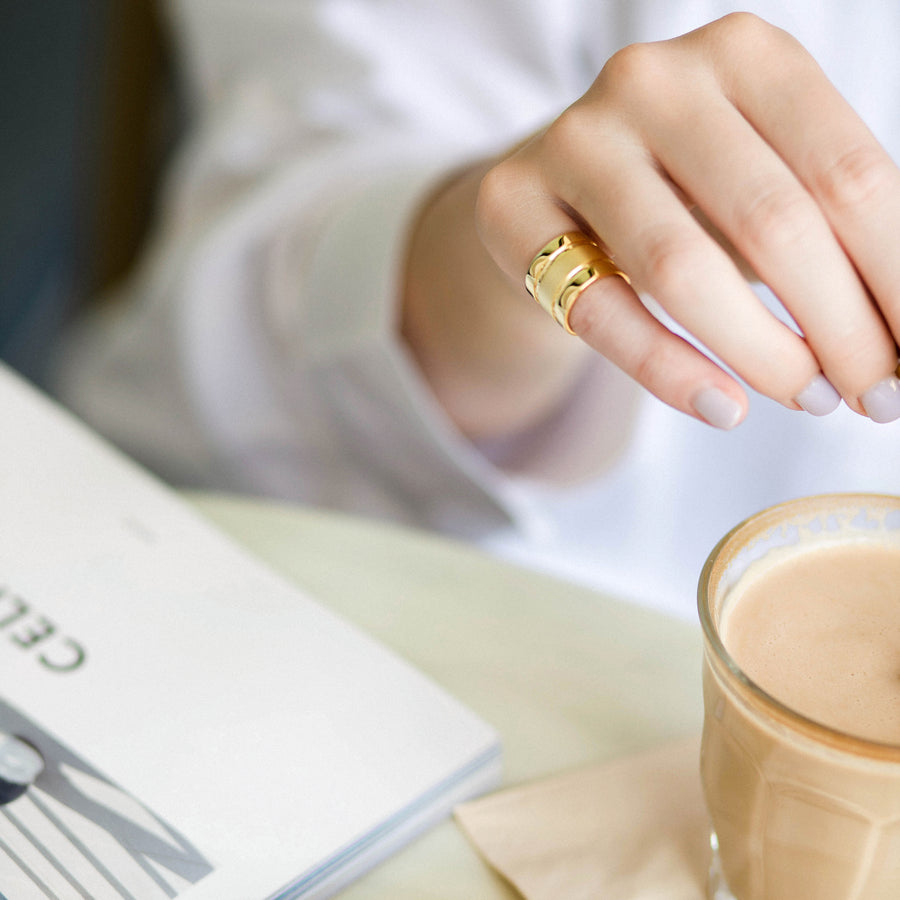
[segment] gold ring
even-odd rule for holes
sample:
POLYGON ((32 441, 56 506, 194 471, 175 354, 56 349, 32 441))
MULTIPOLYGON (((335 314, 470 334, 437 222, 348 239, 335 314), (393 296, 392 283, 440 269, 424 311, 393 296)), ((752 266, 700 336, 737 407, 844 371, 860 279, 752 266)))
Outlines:
POLYGON ((574 231, 565 233, 548 242, 532 260, 525 278, 525 286, 529 293, 558 324, 571 334, 575 334, 569 323, 569 314, 576 300, 588 286, 605 277, 618 276, 630 284, 630 280, 600 248, 597 244, 581 232, 574 231))

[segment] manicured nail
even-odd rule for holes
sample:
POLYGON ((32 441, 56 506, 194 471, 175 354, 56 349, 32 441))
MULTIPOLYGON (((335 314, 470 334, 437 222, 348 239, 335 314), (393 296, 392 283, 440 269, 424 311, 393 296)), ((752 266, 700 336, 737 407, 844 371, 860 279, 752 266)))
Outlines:
POLYGON ((692 405, 696 412, 709 424, 717 428, 728 430, 737 425, 742 417, 743 411, 741 406, 738 402, 722 391, 713 387, 706 387, 692 397, 692 405))
POLYGON ((841 396, 824 375, 820 373, 793 399, 807 412, 815 416, 825 416, 834 411, 839 405, 841 401, 841 396))
POLYGON ((891 422, 900 417, 900 380, 897 376, 893 375, 875 384, 861 395, 860 400, 868 416, 874 421, 880 423, 891 422))

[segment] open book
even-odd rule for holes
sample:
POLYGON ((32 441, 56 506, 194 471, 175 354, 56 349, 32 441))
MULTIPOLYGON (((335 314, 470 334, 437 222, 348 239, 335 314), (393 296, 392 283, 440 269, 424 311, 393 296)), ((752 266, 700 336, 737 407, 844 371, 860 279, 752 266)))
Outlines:
POLYGON ((208 900, 326 897, 419 831, 445 816, 454 804, 497 784, 501 754, 494 731, 413 668, 265 568, 206 523, 170 491, 4 368, 0 368, 0 406, 4 422, 0 462, 0 898, 67 897, 208 900))

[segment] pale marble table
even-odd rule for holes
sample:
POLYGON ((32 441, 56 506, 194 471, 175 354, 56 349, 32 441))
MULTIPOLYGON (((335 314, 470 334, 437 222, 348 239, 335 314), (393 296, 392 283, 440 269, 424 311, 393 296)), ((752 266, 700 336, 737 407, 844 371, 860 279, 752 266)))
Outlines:
MULTIPOLYGON (((472 548, 433 536, 347 516, 229 496, 189 495, 188 499, 209 519, 326 605, 399 652, 495 726, 501 734, 505 752, 505 783, 518 784, 657 745, 671 738, 699 732, 702 717, 700 678, 700 627, 625 604, 597 593, 499 562, 472 548)), ((482 862, 452 820, 435 828, 341 893, 342 900, 483 900, 519 895, 482 862)))

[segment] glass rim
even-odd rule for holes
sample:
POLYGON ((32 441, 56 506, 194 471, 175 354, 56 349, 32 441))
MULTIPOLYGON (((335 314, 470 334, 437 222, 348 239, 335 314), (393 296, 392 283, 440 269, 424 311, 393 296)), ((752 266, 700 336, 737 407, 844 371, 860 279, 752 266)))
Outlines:
POLYGON ((818 513, 833 510, 878 506, 900 511, 900 496, 881 493, 848 492, 844 493, 826 493, 795 498, 769 506, 745 518, 732 528, 717 542, 704 563, 698 582, 697 599, 700 622, 707 645, 745 692, 782 724, 819 743, 849 754, 890 762, 900 762, 900 743, 881 742, 845 732, 804 715, 774 697, 750 678, 741 668, 724 646, 714 620, 710 587, 732 559, 736 550, 748 543, 742 537, 761 537, 772 527, 793 521, 805 511, 818 513))

